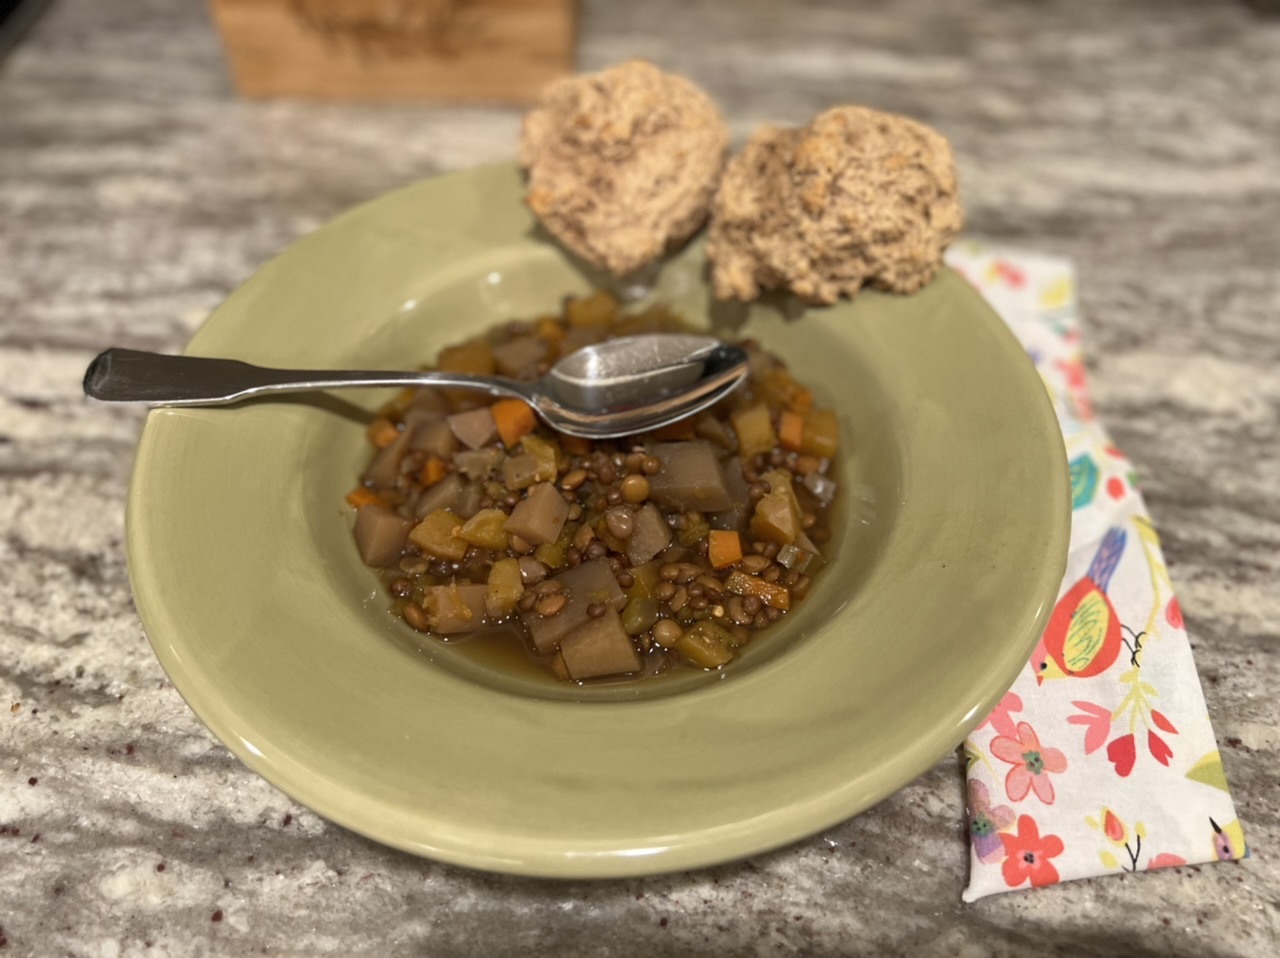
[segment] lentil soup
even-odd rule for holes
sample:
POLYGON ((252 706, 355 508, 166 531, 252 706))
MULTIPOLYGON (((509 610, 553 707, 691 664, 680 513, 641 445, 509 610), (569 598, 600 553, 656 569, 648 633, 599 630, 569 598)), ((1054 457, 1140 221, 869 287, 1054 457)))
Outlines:
MULTIPOLYGON (((632 682, 682 670, 721 671, 806 598, 826 560, 838 487, 833 466, 839 435, 834 411, 818 407, 782 362, 749 339, 750 371, 744 386, 702 414, 653 432, 605 442, 555 434, 523 402, 449 389, 406 390, 381 409, 366 430, 373 457, 346 501, 355 509, 354 537, 363 562, 379 571, 393 612, 411 629, 464 650, 488 667, 524 673, 534 671, 576 684, 632 682)), ((661 305, 626 315, 609 293, 566 299, 561 315, 508 323, 441 351, 437 368, 531 380, 576 348, 616 336, 688 330, 679 318, 661 305)))

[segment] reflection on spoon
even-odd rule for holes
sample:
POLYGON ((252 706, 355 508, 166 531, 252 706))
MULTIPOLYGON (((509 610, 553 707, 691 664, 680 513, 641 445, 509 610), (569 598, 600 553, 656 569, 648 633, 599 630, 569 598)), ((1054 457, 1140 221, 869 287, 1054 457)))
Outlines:
POLYGON ((233 360, 167 355, 118 348, 108 349, 93 360, 84 376, 84 392, 92 398, 115 402, 144 402, 166 406, 215 406, 269 394, 358 387, 435 386, 472 389, 526 400, 550 427, 570 435, 604 439, 656 429, 706 408, 732 391, 747 373, 747 354, 740 348, 709 337, 678 334, 648 334, 614 339, 582 348, 558 361, 544 377, 532 383, 491 376, 432 371, 410 372, 269 369, 233 360))

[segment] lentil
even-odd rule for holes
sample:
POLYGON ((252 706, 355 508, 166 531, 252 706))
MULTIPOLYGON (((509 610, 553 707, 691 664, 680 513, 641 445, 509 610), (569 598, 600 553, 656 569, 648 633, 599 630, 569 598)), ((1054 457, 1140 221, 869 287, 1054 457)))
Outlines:
POLYGON ((402 611, 402 616, 407 623, 413 628, 418 631, 429 631, 429 621, 425 611, 422 607, 412 601, 404 605, 402 611))
POLYGON ((609 509, 605 516, 605 523, 608 530, 612 535, 620 539, 628 539, 634 531, 634 518, 628 510, 621 508, 609 509))
POLYGON ((627 502, 634 505, 642 503, 649 497, 651 490, 649 481, 642 475, 633 474, 626 477, 621 484, 620 490, 622 498, 627 502))
POLYGON ((544 617, 550 617, 560 612, 565 606, 568 600, 567 596, 562 593, 558 592, 539 598, 534 606, 535 612, 544 617))
POLYGON ((683 630, 675 621, 668 619, 660 619, 654 626, 652 630, 653 639, 658 645, 668 648, 674 645, 677 640, 683 635, 683 630))

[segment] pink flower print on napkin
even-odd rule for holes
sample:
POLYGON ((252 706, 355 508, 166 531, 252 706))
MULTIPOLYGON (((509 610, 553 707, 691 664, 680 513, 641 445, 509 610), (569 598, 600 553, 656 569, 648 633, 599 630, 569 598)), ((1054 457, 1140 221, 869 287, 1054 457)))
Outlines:
POLYGON ((1025 723, 1017 723, 1016 737, 998 736, 990 742, 990 751, 997 758, 1012 765, 1005 782, 1006 793, 1009 799, 1016 802, 1024 799, 1030 790, 1034 790, 1037 797, 1046 804, 1054 804, 1054 787, 1049 777, 1050 773, 1063 773, 1069 764, 1063 752, 1055 748, 1043 747, 1031 726, 1025 723))
POLYGON ((1000 736, 1015 737, 1015 724, 1010 713, 1019 712, 1023 709, 1022 699, 1014 692, 1010 691, 1005 694, 997 705, 982 723, 976 728, 975 732, 989 726, 1000 736))
POLYGON ((1037 823, 1028 815, 1019 816, 1017 834, 1004 834, 1000 836, 1006 855, 1002 870, 1005 883, 1012 888, 1017 887, 1029 880, 1032 887, 1041 887, 1059 882, 1059 874, 1050 859, 1062 854, 1065 845, 1057 835, 1040 835, 1037 823))
POLYGON ((992 806, 986 784, 975 779, 968 782, 969 833, 975 852, 981 862, 988 863, 998 862, 1004 858, 1003 844, 999 833, 1013 825, 1016 816, 1012 809, 1005 805, 992 806))
POLYGON ((1112 709, 1087 701, 1075 700, 1071 704, 1080 710, 1080 714, 1069 715, 1066 721, 1070 724, 1085 726, 1084 751, 1086 755, 1091 754, 1104 745, 1112 727, 1112 709))

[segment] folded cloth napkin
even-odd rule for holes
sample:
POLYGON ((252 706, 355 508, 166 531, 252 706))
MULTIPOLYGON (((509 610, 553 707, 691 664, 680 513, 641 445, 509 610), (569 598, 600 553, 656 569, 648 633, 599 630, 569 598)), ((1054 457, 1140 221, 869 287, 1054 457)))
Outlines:
POLYGON ((1084 380, 1073 266, 1068 260, 965 242, 948 251, 947 261, 979 290, 1027 349, 1049 392, 1064 435, 1070 469, 1073 511, 1067 571, 1048 625, 1027 666, 990 716, 964 743, 972 872, 964 900, 1071 879, 1244 857, 1246 847, 1226 781, 1181 614, 1159 544, 1129 464, 1094 418, 1084 380))

